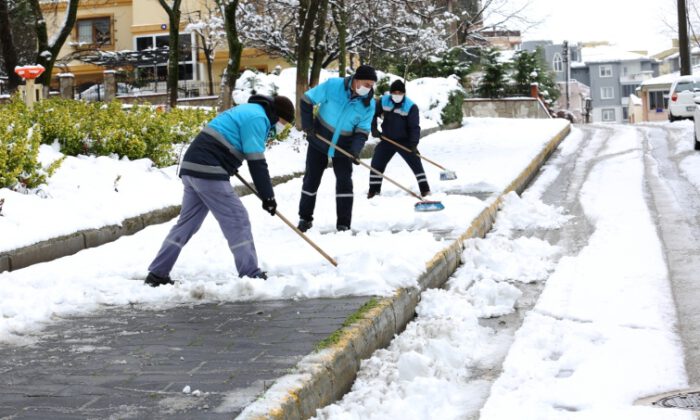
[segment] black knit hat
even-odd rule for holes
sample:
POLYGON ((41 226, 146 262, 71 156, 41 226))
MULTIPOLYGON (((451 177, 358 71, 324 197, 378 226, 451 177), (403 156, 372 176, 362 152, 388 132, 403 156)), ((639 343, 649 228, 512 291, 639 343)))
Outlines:
POLYGON ((377 81, 377 75, 375 70, 373 67, 366 65, 360 65, 357 69, 354 75, 354 80, 366 80, 377 81))
POLYGON ((295 118, 295 111, 294 106, 292 102, 288 97, 284 96, 274 96, 273 101, 274 107, 278 117, 290 123, 293 123, 295 118))
POLYGON ((404 93, 406 92, 405 85, 401 80, 398 79, 393 82, 390 86, 389 92, 393 92, 398 91, 404 93))

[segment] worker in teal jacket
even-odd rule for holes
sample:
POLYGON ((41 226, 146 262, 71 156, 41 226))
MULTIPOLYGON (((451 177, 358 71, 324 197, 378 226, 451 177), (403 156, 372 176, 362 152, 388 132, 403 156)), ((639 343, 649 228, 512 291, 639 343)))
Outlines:
POLYGON ((299 208, 300 219, 298 228, 303 232, 311 228, 317 193, 324 171, 330 157, 336 178, 336 227, 338 231, 349 230, 351 225, 353 200, 352 163, 358 164, 360 153, 369 135, 375 110, 373 94, 377 76, 375 71, 371 66, 361 65, 352 77, 340 78, 333 78, 305 92, 300 103, 302 129, 306 132, 308 143, 305 170, 299 208), (351 153, 355 157, 351 159, 335 149, 335 145, 351 153), (333 143, 332 147, 318 138, 320 137, 333 143), (314 119, 314 106, 318 106, 318 111, 314 119))
POLYGON ((196 136, 184 156, 179 175, 182 179, 184 192, 180 214, 177 223, 173 226, 155 258, 148 268, 149 273, 144 283, 154 287, 173 284, 170 273, 183 247, 199 229, 207 214, 211 212, 219 224, 234 258, 238 276, 267 279, 267 275, 259 266, 247 211, 230 183, 230 176, 236 174, 242 163, 246 161, 264 210, 274 216, 277 206, 264 153, 267 141, 287 124, 293 122, 295 113, 291 100, 283 96, 270 97, 254 94, 247 104, 241 104, 218 115, 196 136))

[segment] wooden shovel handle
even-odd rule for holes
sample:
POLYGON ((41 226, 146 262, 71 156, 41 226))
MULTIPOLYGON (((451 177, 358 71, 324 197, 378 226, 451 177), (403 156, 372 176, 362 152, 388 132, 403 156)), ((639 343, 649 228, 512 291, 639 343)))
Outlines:
POLYGON ((387 141, 397 147, 398 147, 407 152, 412 153, 437 167, 445 171, 449 171, 448 169, 426 157, 419 153, 415 153, 408 148, 393 140, 388 138, 381 134, 380 139, 383 140, 387 141))
MULTIPOLYGON (((278 217, 301 237, 327 260, 334 266, 338 266, 336 260, 331 257, 326 253, 316 244, 295 226, 285 217, 278 211, 276 209, 275 213, 278 217)), ((247 187, 259 198, 260 197, 256 189, 251 185, 237 173, 234 175, 247 187)))
MULTIPOLYGON (((402 185, 397 182, 371 166, 357 159, 357 162, 361 165, 367 168, 372 172, 380 176, 415 197, 419 200, 423 201, 423 198, 406 187, 402 185)), ((330 146, 328 147, 333 147, 354 161, 356 159, 353 155, 337 145, 335 145, 330 141, 316 133, 315 136, 316 137, 324 142, 330 146)))

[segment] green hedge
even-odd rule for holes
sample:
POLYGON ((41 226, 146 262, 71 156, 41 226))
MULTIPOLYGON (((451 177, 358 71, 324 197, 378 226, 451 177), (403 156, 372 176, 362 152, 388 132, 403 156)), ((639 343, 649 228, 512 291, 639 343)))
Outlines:
POLYGON ((453 90, 449 93, 448 100, 448 104, 443 109, 441 115, 442 121, 442 125, 448 125, 452 123, 461 123, 463 116, 463 103, 466 96, 461 90, 453 90))
POLYGON ((41 143, 41 134, 23 103, 15 100, 8 105, 0 107, 0 121, 7 122, 7 126, 0 127, 0 187, 12 187, 19 183, 30 188, 36 187, 45 181, 45 175, 38 160, 39 147, 41 143))
POLYGON ((176 162, 176 158, 171 145, 189 141, 204 125, 215 116, 215 111, 208 111, 197 109, 175 109, 169 112, 160 112, 149 106, 136 106, 124 109, 121 103, 115 101, 110 103, 88 102, 56 99, 58 100, 43 101, 36 105, 34 112, 42 132, 43 142, 49 144, 58 141, 63 153, 71 155, 83 154, 98 155, 115 155, 132 159, 149 158, 159 167, 170 165, 176 162))
POLYGON ((216 115, 214 111, 195 109, 175 109, 169 112, 161 112, 149 106, 135 106, 125 109, 120 102, 104 103, 92 103, 79 101, 55 99, 42 101, 34 105, 34 109, 30 111, 16 97, 10 104, 0 107, 0 121, 9 121, 7 128, 0 135, 0 187, 11 187, 19 183, 28 188, 32 188, 44 182, 49 170, 56 170, 56 164, 44 171, 37 159, 39 145, 59 142, 63 154, 114 155, 131 159, 149 158, 159 167, 175 164, 177 158, 172 145, 188 142, 210 120, 216 115))

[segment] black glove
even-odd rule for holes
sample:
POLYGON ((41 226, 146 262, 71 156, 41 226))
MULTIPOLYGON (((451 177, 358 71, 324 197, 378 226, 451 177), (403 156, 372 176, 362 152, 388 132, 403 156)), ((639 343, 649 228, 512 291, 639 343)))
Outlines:
POLYGON ((309 128, 304 130, 304 131, 306 135, 306 138, 309 139, 312 137, 315 137, 315 131, 313 127, 309 128))
POLYGON ((276 213, 276 209, 277 205, 276 201, 274 197, 270 198, 264 199, 262 201, 262 206, 264 210, 269 212, 273 217, 276 213))
POLYGON ((411 144, 409 148, 410 148, 410 151, 414 154, 419 155, 418 149, 417 148, 417 144, 411 144))
POLYGON ((372 136, 376 138, 380 138, 382 134, 378 129, 372 129, 372 136))
POLYGON ((358 152, 352 152, 352 154, 353 158, 351 160, 353 164, 358 165, 360 164, 360 153, 358 152))

